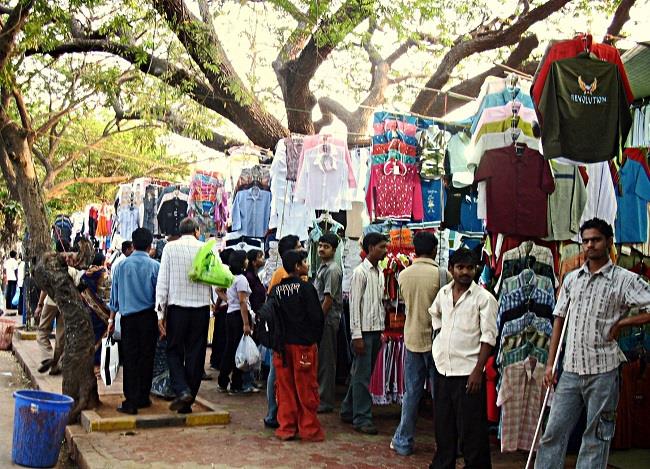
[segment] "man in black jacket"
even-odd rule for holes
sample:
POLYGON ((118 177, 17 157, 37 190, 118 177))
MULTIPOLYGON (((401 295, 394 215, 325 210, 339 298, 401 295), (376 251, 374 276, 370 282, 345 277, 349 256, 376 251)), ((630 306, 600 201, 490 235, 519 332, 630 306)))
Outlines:
POLYGON ((282 255, 283 266, 289 276, 273 288, 272 294, 277 298, 284 327, 284 353, 275 352, 273 358, 276 371, 276 394, 278 405, 277 419, 280 427, 276 430, 276 436, 283 440, 293 439, 297 436, 306 441, 323 441, 324 434, 317 416, 319 400, 317 376, 318 366, 318 354, 317 345, 322 337, 324 322, 322 309, 315 286, 299 278, 308 274, 305 251, 291 250, 282 255))

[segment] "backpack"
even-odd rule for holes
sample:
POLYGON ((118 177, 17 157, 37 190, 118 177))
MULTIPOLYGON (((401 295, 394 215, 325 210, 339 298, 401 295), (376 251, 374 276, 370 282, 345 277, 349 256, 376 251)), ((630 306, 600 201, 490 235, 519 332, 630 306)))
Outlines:
POLYGON ((285 340, 285 328, 279 303, 275 295, 272 294, 257 312, 257 325, 256 323, 257 338, 261 344, 268 348, 280 353, 284 352, 285 340))
POLYGON ((189 279, 194 282, 212 285, 222 288, 229 288, 232 284, 234 280, 234 276, 230 271, 228 267, 222 264, 220 258, 214 254, 213 249, 216 242, 214 239, 205 243, 199 250, 195 256, 190 270, 188 273, 189 279))

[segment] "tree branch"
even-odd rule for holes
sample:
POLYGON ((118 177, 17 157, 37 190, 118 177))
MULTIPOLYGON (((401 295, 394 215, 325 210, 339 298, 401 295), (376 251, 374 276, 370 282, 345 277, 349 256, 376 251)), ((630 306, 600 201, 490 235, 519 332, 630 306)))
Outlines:
MULTIPOLYGON (((449 89, 450 92, 460 94, 467 96, 478 96, 481 87, 485 80, 489 76, 505 76, 506 74, 503 68, 495 66, 486 71, 469 79, 465 80, 449 89)), ((513 50, 505 62, 506 65, 512 68, 519 68, 523 62, 527 59, 535 48, 540 44, 535 34, 530 36, 525 36, 513 50)), ((445 105, 445 96, 441 94, 437 94, 433 99, 430 108, 431 116, 442 116, 446 113, 450 112, 466 104, 467 101, 453 96, 453 94, 447 95, 446 108, 445 105)))
POLYGON ((128 181, 135 177, 127 174, 126 176, 116 176, 94 177, 83 177, 75 178, 63 181, 53 186, 48 190, 46 191, 45 196, 46 200, 50 200, 58 197, 65 189, 74 184, 80 183, 91 184, 117 184, 128 181))
POLYGON ((0 70, 4 70, 12 55, 15 49, 15 39, 21 31, 36 0, 19 0, 17 4, 10 13, 0 33, 0 70))
POLYGON ((425 85, 427 89, 423 89, 416 98, 411 108, 412 112, 431 116, 432 104, 437 93, 431 89, 440 89, 447 83, 454 68, 464 59, 474 54, 496 48, 515 44, 519 41, 522 34, 534 24, 546 18, 566 5, 571 0, 548 0, 547 2, 519 16, 516 21, 507 27, 502 26, 488 32, 477 28, 470 34, 470 39, 464 39, 462 35, 455 41, 454 45, 444 56, 437 69, 425 85))
POLYGON ((607 30, 607 32, 603 40, 604 43, 612 45, 615 41, 615 37, 619 35, 624 25, 630 18, 629 12, 634 5, 636 0, 621 0, 612 18, 612 20, 607 30))
POLYGON ((21 92, 17 87, 14 87, 12 91, 13 96, 19 113, 22 125, 25 130, 31 134, 33 134, 32 124, 21 92))

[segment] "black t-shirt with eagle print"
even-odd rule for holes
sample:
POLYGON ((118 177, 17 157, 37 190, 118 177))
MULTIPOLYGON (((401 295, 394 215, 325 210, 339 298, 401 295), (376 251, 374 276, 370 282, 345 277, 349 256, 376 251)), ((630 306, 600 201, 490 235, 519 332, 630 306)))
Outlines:
POLYGON ((630 129, 632 120, 619 70, 616 65, 583 54, 577 57, 557 61, 553 63, 540 100, 539 109, 544 124, 542 130, 542 144, 544 157, 548 159, 563 157, 580 162, 591 163, 605 161, 618 156, 630 129))

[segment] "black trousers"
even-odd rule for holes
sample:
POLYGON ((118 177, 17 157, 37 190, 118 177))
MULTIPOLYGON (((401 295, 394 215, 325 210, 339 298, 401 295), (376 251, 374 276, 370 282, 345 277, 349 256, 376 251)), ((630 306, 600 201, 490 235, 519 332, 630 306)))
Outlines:
POLYGON ((236 351, 243 334, 243 321, 240 311, 236 311, 226 314, 226 344, 221 363, 218 381, 220 387, 226 388, 232 379, 231 390, 242 390, 242 372, 235 365, 235 359, 236 351))
POLYGON ((210 310, 209 306, 193 308, 170 305, 167 309, 166 329, 167 337, 167 359, 170 371, 171 385, 177 396, 185 392, 190 392, 195 398, 198 393, 204 370, 210 310))
POLYGON ((17 286, 17 281, 13 280, 14 281, 11 280, 7 281, 6 289, 5 293, 6 307, 7 310, 12 310, 16 308, 12 305, 12 300, 15 294, 17 286))
POLYGON ((461 376, 445 377, 436 372, 435 379, 435 397, 434 402, 437 451, 430 467, 434 469, 455 469, 459 436, 461 443, 461 450, 464 457, 466 469, 491 469, 491 464, 486 409, 486 387, 484 379, 480 393, 467 394, 466 387, 468 376, 461 376))
POLYGON ((158 336, 157 317, 155 310, 151 309, 140 312, 121 316, 121 326, 122 330, 121 343, 123 374, 123 390, 125 397, 124 407, 136 408, 148 404, 152 382, 155 351, 158 336))
POLYGON ((213 369, 220 369, 226 343, 226 318, 227 304, 222 307, 218 308, 214 320, 214 326, 211 344, 211 349, 210 364, 213 369))

